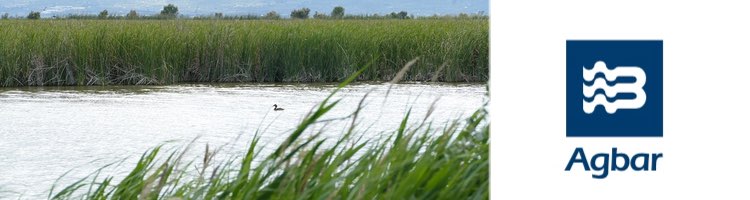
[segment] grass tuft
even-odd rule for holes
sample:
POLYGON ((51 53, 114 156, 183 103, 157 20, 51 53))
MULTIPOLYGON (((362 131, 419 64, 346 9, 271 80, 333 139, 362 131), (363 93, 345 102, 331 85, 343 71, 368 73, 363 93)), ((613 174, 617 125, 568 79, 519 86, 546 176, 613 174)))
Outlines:
POLYGON ((85 178, 59 190, 52 188, 50 192, 51 199, 489 199, 489 118, 484 106, 465 119, 455 119, 441 127, 434 127, 427 119, 434 109, 433 105, 420 124, 414 125, 407 123, 412 116, 408 111, 402 121, 389 135, 379 139, 363 140, 357 136, 357 116, 362 105, 348 118, 340 120, 351 120, 351 126, 345 134, 331 144, 326 142, 330 139, 321 137, 322 130, 309 137, 301 137, 303 132, 309 132, 311 125, 322 122, 321 118, 340 101, 331 99, 336 92, 373 66, 369 64, 346 79, 337 89, 310 112, 280 146, 268 155, 260 155, 259 136, 253 137, 245 154, 238 159, 214 160, 215 151, 206 146, 202 158, 198 158, 201 167, 196 168, 197 173, 187 173, 192 163, 179 163, 187 148, 164 154, 159 146, 145 152, 126 177, 118 183, 112 182, 113 176, 100 178, 98 173, 93 177, 85 178))

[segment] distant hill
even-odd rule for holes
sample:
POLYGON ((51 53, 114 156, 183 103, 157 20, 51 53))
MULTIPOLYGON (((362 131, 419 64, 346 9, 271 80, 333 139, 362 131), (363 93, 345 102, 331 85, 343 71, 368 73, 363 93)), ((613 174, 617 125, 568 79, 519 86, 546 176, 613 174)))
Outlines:
POLYGON ((392 12, 404 11, 417 16, 427 16, 435 14, 439 15, 465 13, 475 13, 482 12, 489 15, 489 0, 410 0, 406 1, 400 0, 194 0, 190 1, 186 0, 102 0, 95 2, 83 2, 76 0, 42 0, 38 1, 18 0, 2 0, 0 4, 0 14, 8 13, 12 16, 26 16, 31 10, 41 12, 42 17, 63 16, 70 14, 96 14, 102 10, 107 9, 111 15, 124 15, 131 10, 135 10, 140 14, 150 15, 158 13, 164 5, 171 3, 178 6, 180 14, 189 16, 204 15, 212 15, 218 11, 227 15, 245 15, 249 14, 262 15, 270 11, 276 11, 284 17, 289 17, 289 13, 294 9, 305 7, 310 8, 312 12, 330 13, 334 6, 344 6, 346 14, 386 14, 392 12))

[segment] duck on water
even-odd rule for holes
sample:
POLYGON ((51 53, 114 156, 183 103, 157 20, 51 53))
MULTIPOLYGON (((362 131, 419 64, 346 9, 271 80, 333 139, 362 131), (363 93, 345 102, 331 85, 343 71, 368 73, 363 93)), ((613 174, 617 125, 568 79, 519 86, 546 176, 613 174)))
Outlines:
POLYGON ((275 104, 273 105, 274 109, 272 110, 276 111, 280 111, 285 110, 283 108, 279 107, 275 104))

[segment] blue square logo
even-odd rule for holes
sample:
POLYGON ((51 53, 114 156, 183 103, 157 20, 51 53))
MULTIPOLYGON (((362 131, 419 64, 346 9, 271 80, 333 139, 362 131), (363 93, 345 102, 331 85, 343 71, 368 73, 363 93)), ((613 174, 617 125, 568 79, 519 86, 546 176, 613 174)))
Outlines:
POLYGON ((663 41, 659 40, 567 40, 566 48, 566 137, 663 137, 663 41))

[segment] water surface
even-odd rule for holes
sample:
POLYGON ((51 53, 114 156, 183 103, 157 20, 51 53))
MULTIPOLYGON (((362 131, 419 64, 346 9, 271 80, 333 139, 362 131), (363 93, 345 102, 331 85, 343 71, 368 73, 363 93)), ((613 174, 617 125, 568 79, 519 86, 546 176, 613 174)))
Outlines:
MULTIPOLYGON (((106 164, 119 163, 120 167, 104 172, 120 174, 133 167, 133 162, 147 149, 166 143, 175 147, 184 146, 194 140, 195 149, 202 150, 206 144, 213 148, 222 147, 222 153, 229 155, 241 155, 256 132, 261 132, 260 143, 270 148, 279 145, 309 111, 331 93, 335 85, 319 84, 275 85, 271 84, 237 84, 203 85, 190 84, 167 86, 60 87, 16 88, 0 89, 0 170, 0 191, 13 191, 17 194, 0 193, 0 196, 30 198, 46 197, 46 193, 59 177, 68 172, 60 181, 64 184, 82 178, 106 164), (276 112, 272 110, 272 104, 277 104, 286 110, 276 112)), ((375 139, 392 134, 410 108, 412 117, 409 123, 416 123, 422 120, 433 101, 437 107, 429 119, 438 127, 448 121, 463 116, 468 116, 484 103, 486 90, 484 84, 400 84, 391 86, 379 84, 356 84, 344 89, 333 98, 341 102, 322 119, 335 119, 349 116, 357 107, 363 97, 370 91, 359 119, 359 127, 365 139, 375 139)), ((325 126, 324 137, 339 137, 349 124, 348 120, 316 124, 314 128, 319 129, 325 126)))

